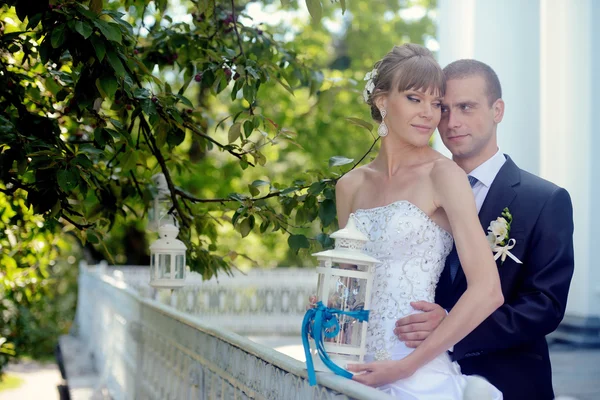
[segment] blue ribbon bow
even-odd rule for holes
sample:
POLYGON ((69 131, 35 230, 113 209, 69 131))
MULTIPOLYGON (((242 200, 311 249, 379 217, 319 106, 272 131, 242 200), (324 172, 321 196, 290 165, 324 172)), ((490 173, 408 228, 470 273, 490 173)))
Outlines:
POLYGON ((316 385, 316 376, 312 359, 310 352, 309 337, 314 339, 318 355, 325 365, 336 374, 351 379, 354 375, 335 364, 329 357, 324 348, 323 337, 332 338, 338 334, 340 329, 337 314, 350 316, 360 322, 367 321, 369 316, 369 310, 347 311, 325 307, 320 300, 314 308, 309 309, 306 313, 302 325, 302 338, 306 360, 309 382, 310 386, 316 385))

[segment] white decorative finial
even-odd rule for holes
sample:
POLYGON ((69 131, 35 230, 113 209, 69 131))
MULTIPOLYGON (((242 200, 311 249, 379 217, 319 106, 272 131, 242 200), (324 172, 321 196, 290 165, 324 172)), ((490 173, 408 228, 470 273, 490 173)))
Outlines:
POLYGON ((335 239, 335 249, 342 249, 362 251, 369 238, 357 229, 355 222, 354 214, 350 214, 347 224, 344 228, 330 235, 331 238, 335 239))
POLYGON ((177 238, 179 231, 179 229, 175 225, 168 223, 163 225, 161 225, 158 229, 160 239, 161 238, 168 238, 173 239, 177 238))

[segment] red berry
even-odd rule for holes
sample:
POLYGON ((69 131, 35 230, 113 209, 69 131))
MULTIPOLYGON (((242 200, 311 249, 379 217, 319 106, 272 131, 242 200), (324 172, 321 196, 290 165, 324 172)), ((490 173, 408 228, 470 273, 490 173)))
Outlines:
POLYGON ((64 108, 63 113, 66 114, 70 113, 71 109, 71 108, 67 106, 67 107, 64 108))
POLYGON ((192 109, 188 109, 185 111, 189 114, 190 114, 194 111, 192 109))
POLYGON ((227 67, 224 71, 225 75, 229 78, 231 77, 232 73, 233 72, 229 69, 227 67))
POLYGON ((202 79, 202 75, 203 74, 200 73, 196 74, 194 78, 196 82, 200 82, 202 79))
POLYGON ((127 110, 132 110, 133 108, 134 107, 130 104, 127 104, 126 107, 127 110))
POLYGON ((158 100, 159 99, 155 96, 154 95, 151 99, 152 102, 156 103, 158 100))
POLYGON ((263 31, 259 29, 257 29, 257 33, 258 35, 262 35, 263 33, 263 31))
POLYGON ((141 52, 137 49, 134 49, 134 54, 137 55, 141 52))
POLYGON ((239 79, 241 75, 237 72, 233 75, 233 79, 236 80, 238 80, 239 79))

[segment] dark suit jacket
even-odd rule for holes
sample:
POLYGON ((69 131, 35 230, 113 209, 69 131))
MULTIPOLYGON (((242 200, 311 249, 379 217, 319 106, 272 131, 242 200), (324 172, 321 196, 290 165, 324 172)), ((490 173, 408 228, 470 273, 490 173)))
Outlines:
MULTIPOLYGON (((486 231, 491 222, 502 215, 503 208, 508 207, 513 217, 510 236, 517 241, 511 253, 524 263, 519 264, 507 257, 504 263, 497 261, 505 303, 464 339, 455 345, 452 358, 460 363, 463 373, 481 375, 503 392, 505 400, 518 400, 553 399, 551 368, 547 343, 544 336, 555 330, 564 316, 568 291, 574 267, 572 203, 567 191, 549 182, 518 168, 507 155, 507 160, 493 182, 480 211, 479 215, 482 226, 486 231)), ((452 283, 447 264, 436 289, 436 302, 447 310, 451 309, 468 286, 461 267, 452 283)))

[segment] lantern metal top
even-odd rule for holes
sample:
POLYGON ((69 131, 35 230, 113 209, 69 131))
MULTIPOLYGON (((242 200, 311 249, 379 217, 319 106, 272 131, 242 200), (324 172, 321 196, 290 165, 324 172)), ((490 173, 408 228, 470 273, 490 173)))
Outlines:
POLYGON ((319 258, 331 258, 370 263, 379 263, 380 261, 375 258, 368 255, 363 252, 365 244, 368 242, 369 238, 364 234, 358 230, 355 224, 355 218, 354 214, 350 214, 347 224, 343 229, 337 231, 330 235, 331 238, 335 239, 335 248, 333 249, 312 254, 319 258))
POLYGON ((171 224, 160 225, 159 230, 159 239, 152 243, 150 247, 151 252, 178 252, 183 251, 184 253, 187 249, 185 245, 182 241, 178 240, 177 237, 179 230, 175 225, 171 224))
POLYGON ((169 193, 169 189, 168 184, 166 180, 166 178, 163 173, 158 173, 154 175, 153 174, 152 179, 157 188, 159 194, 167 194, 169 193))

